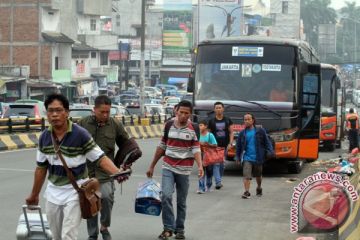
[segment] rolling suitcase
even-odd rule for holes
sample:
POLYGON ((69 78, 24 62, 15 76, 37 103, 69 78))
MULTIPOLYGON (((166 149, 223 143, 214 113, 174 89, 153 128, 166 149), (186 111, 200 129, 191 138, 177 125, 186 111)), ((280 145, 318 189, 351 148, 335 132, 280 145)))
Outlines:
POLYGON ((22 206, 23 212, 24 213, 20 215, 17 228, 16 233, 17 240, 52 240, 52 235, 47 221, 46 214, 42 214, 40 206, 32 206, 30 210, 38 210, 38 213, 29 213, 27 204, 22 206))

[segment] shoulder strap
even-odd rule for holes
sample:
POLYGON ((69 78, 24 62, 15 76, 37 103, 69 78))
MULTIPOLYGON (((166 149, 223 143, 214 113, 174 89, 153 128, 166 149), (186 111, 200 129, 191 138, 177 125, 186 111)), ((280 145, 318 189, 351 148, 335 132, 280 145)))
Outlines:
POLYGON ((55 141, 53 134, 54 133, 51 133, 52 143, 53 143, 55 152, 59 157, 66 171, 68 177, 75 190, 79 192, 80 190, 79 186, 77 184, 74 176, 70 170, 69 169, 62 155, 59 144, 55 141))
POLYGON ((200 140, 200 134, 201 136, 200 132, 200 129, 198 124, 196 123, 192 123, 194 122, 191 123, 193 127, 197 137, 198 141, 200 140))
POLYGON ((174 120, 169 120, 171 121, 167 121, 165 124, 164 129, 164 139, 166 143, 168 139, 168 137, 169 131, 171 127, 174 122, 174 120))

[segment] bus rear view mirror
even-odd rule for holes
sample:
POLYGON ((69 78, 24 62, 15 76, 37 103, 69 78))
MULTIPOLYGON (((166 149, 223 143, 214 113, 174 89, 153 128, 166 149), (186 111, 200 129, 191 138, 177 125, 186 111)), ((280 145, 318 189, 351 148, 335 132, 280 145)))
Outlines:
POLYGON ((308 73, 309 72, 308 69, 308 64, 305 62, 301 62, 300 65, 300 72, 304 74, 308 73))
POLYGON ((187 87, 187 92, 191 93, 194 92, 194 78, 192 74, 191 75, 190 73, 188 82, 187 87))

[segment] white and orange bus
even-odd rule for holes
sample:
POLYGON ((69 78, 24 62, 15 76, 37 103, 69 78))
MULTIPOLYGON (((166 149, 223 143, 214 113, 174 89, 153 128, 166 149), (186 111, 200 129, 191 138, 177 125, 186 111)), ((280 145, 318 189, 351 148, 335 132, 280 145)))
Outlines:
POLYGON ((334 151, 335 148, 341 146, 341 142, 344 137, 345 106, 345 91, 341 84, 338 71, 335 66, 328 64, 321 63, 321 119, 320 142, 320 146, 321 146, 330 151, 334 151))
POLYGON ((255 114, 258 124, 265 128, 274 142, 276 157, 273 161, 278 161, 288 164, 289 172, 297 173, 301 172, 303 160, 310 159, 314 160, 318 158, 320 119, 320 108, 321 76, 319 59, 315 52, 306 42, 289 39, 284 39, 268 37, 244 36, 245 37, 228 38, 207 40, 200 43, 194 52, 194 61, 188 84, 188 91, 193 92, 194 110, 194 121, 210 117, 214 114, 212 105, 217 101, 223 102, 225 106, 225 114, 233 119, 235 131, 243 129, 243 115, 248 112, 255 114))

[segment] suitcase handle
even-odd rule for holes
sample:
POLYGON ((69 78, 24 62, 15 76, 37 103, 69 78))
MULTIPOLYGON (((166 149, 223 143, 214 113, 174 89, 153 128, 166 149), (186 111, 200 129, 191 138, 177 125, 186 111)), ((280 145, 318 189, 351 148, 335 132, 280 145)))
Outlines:
POLYGON ((41 206, 37 205, 23 205, 22 207, 24 215, 26 225, 28 230, 28 234, 30 234, 30 225, 27 214, 27 209, 32 210, 38 210, 40 217, 41 224, 44 235, 45 236, 47 236, 44 222, 41 209, 41 206))

